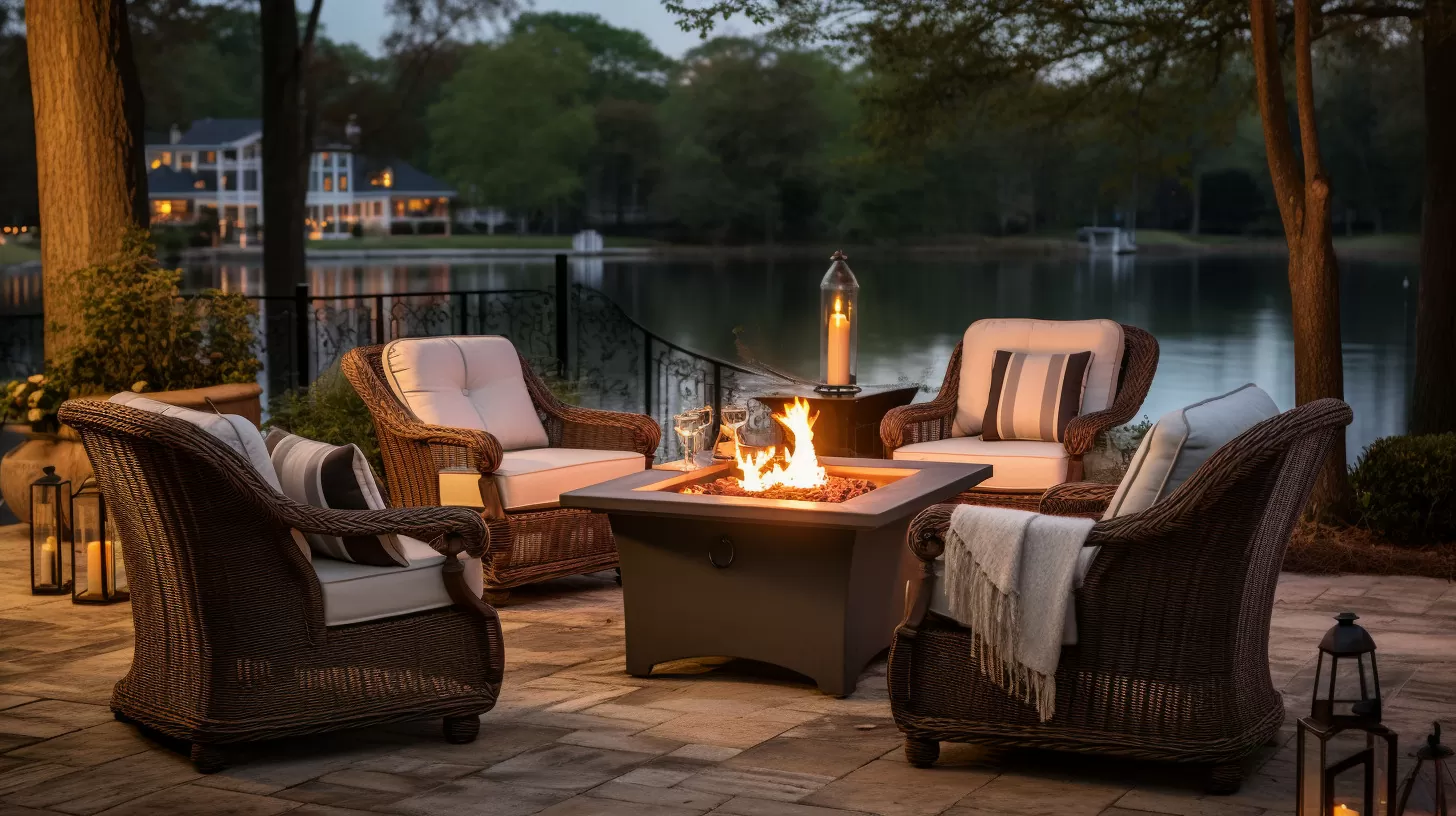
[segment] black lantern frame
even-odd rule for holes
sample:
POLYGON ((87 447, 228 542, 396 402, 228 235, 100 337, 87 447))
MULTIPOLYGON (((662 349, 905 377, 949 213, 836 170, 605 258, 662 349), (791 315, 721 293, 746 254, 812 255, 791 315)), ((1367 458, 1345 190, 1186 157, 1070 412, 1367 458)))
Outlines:
POLYGON ((1353 727, 1380 722, 1382 714, 1381 693, 1374 641, 1364 629, 1354 623, 1360 617, 1352 612, 1343 612, 1336 616, 1337 624, 1326 633, 1319 646, 1315 686, 1311 706, 1311 717, 1321 723, 1353 727), (1352 683, 1348 674, 1352 660, 1356 683, 1352 683), (1359 697, 1348 694, 1358 685, 1359 697))
POLYGON ((109 604, 129 600, 129 592, 126 587, 120 540, 108 515, 106 501, 94 476, 85 479, 72 498, 72 602, 80 604, 109 604))
POLYGON ((1417 762, 1400 786, 1397 813, 1401 816, 1453 816, 1452 800, 1456 800, 1456 765, 1453 761, 1454 751, 1441 743, 1441 728, 1439 723, 1433 723, 1433 730, 1416 754, 1417 762))
POLYGON ((35 595, 58 595, 71 593, 69 560, 71 556, 69 526, 73 517, 71 500, 70 481, 57 474, 53 466, 45 466, 41 477, 32 482, 30 500, 31 519, 30 542, 31 592, 35 595))
POLYGON ((1362 816, 1388 816, 1397 794, 1397 734, 1381 724, 1347 726, 1323 722, 1312 717, 1298 719, 1296 743, 1297 785, 1295 813, 1299 816, 1331 816, 1338 805, 1353 808, 1362 816), (1365 735, 1365 747, 1339 759, 1332 759, 1335 738, 1351 732, 1365 735), (1338 781, 1353 770, 1360 773, 1358 808, 1349 803, 1353 801, 1337 792, 1338 781))

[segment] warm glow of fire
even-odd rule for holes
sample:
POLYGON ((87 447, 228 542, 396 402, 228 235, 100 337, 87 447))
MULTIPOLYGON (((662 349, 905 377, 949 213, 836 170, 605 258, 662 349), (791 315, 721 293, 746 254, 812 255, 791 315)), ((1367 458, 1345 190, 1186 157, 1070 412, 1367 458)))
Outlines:
POLYGON ((813 426, 819 415, 809 416, 810 403, 796 397, 793 405, 788 407, 784 414, 772 414, 773 418, 785 427, 790 437, 784 463, 774 462, 770 470, 769 465, 774 458, 777 449, 771 447, 747 458, 740 451, 737 455, 737 463, 742 473, 740 480, 743 489, 750 492, 759 492, 780 486, 799 488, 813 488, 823 486, 827 480, 826 471, 818 462, 813 445, 813 426))

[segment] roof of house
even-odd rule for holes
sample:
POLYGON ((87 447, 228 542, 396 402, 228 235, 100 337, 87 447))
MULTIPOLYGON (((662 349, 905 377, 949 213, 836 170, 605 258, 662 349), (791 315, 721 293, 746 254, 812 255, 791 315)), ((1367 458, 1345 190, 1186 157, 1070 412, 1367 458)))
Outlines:
POLYGON ((210 192, 216 189, 216 174, 201 174, 191 171, 178 171, 166 166, 147 171, 149 197, 184 195, 194 195, 200 192, 210 192), (202 182, 202 187, 197 186, 198 181, 202 182))
POLYGON ((254 118, 228 119, 214 118, 206 118, 193 121, 191 126, 183 133, 178 144, 192 146, 207 146, 233 142, 262 132, 262 120, 254 118))
POLYGON ((383 194, 419 194, 454 195, 455 191, 447 184, 401 160, 380 160, 355 154, 353 188, 356 195, 383 194), (391 186, 387 188, 369 186, 369 176, 387 168, 391 174, 391 186))

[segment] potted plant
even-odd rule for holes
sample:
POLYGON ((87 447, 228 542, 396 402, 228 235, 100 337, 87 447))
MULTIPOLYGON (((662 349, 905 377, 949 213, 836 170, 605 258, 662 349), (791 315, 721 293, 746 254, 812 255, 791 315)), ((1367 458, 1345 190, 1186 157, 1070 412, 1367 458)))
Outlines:
POLYGON ((89 396, 104 397, 127 390, 147 393, 148 397, 173 404, 246 416, 256 423, 261 420, 260 387, 255 380, 262 366, 256 356, 255 305, 239 294, 208 291, 191 297, 180 294, 181 271, 159 267, 149 236, 143 230, 129 234, 120 253, 107 262, 78 271, 74 281, 77 336, 73 345, 43 373, 9 385, 5 393, 5 421, 29 424, 28 439, 0 460, 0 491, 18 518, 28 518, 27 486, 44 464, 56 465, 58 473, 78 484, 91 472, 77 435, 55 422, 55 414, 64 399, 89 396))

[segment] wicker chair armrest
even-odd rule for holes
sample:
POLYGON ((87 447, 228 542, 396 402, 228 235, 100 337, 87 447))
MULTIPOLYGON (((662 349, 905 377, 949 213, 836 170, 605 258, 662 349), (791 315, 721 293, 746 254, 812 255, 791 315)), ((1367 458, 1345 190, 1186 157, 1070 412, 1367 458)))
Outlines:
POLYGON ((945 536, 950 524, 951 515, 957 505, 951 504, 932 505, 912 518, 907 534, 907 543, 914 555, 925 562, 932 562, 943 553, 945 536))
POLYGON ((954 416, 956 408, 955 394, 946 395, 944 390, 935 400, 896 407, 887 412, 881 422, 880 434, 885 450, 889 452, 912 443, 938 440, 944 437, 954 416))
POLYGON ((1064 446, 1071 455, 1082 455, 1091 451, 1099 434, 1133 419, 1144 402, 1155 374, 1159 357, 1159 346, 1151 334, 1134 326, 1123 325, 1127 357, 1116 397, 1108 408, 1073 418, 1066 427, 1064 446))
POLYGON ((333 510, 304 505, 274 494, 273 506, 281 521, 301 531, 340 536, 363 536, 389 534, 401 534, 424 541, 441 554, 450 557, 462 552, 472 558, 484 558, 489 548, 490 538, 488 530, 478 511, 461 507, 395 508, 380 510, 333 510))
POLYGON ((391 430, 395 435, 415 442, 436 446, 461 448, 466 450, 476 469, 483 474, 493 473, 500 465, 503 455, 503 450, 498 440, 490 433, 482 430, 430 425, 412 419, 396 424, 391 422, 391 430))
POLYGON ((1058 484, 1048 489, 1041 498, 1038 512, 1050 515, 1073 516, 1083 516, 1100 515, 1105 512, 1113 497, 1118 486, 1114 484, 1081 481, 1058 484))
POLYGON ((583 437, 593 438, 592 447, 611 450, 629 450, 651 457, 661 442, 661 431, 656 421, 645 415, 631 413, 579 407, 553 400, 554 404, 538 406, 545 412, 561 421, 563 428, 563 437, 568 441, 583 437))

